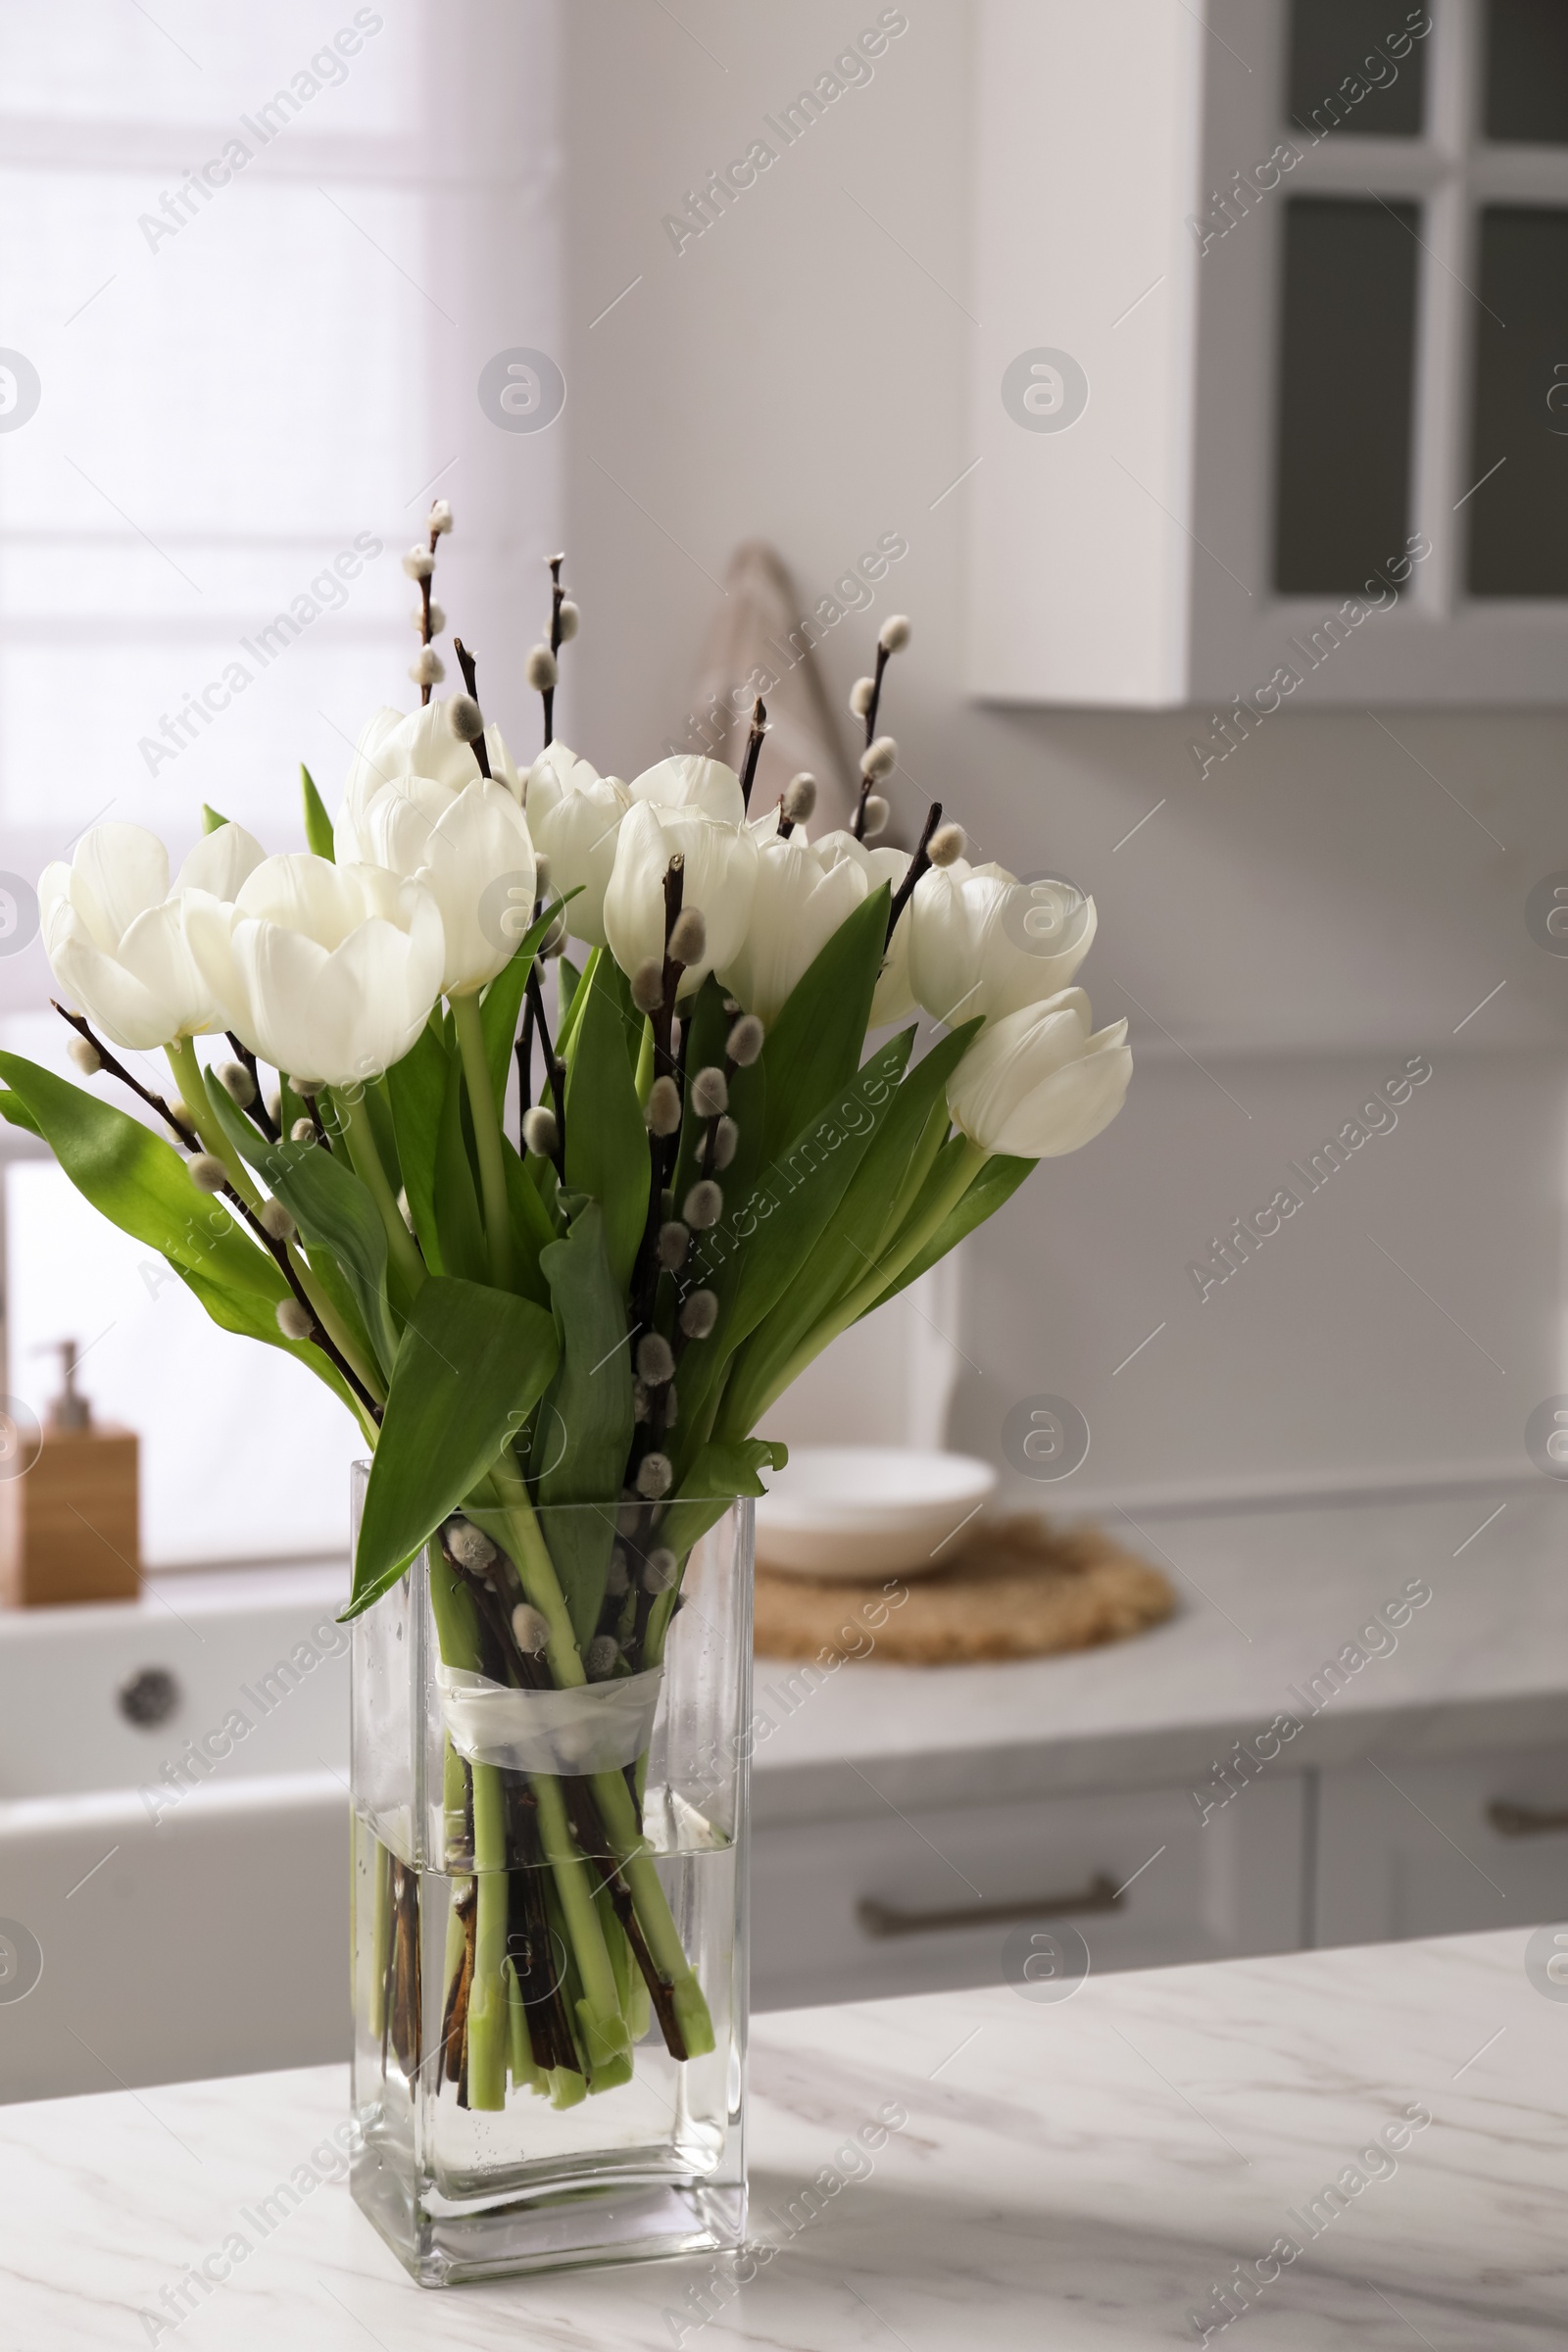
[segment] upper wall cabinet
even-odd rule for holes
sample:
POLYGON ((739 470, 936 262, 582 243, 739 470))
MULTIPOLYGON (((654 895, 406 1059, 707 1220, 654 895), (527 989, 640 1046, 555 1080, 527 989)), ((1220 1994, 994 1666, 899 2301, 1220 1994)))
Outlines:
POLYGON ((1129 708, 1247 705, 1568 702, 1568 0, 978 0, 978 350, 969 680, 987 699, 1129 708))

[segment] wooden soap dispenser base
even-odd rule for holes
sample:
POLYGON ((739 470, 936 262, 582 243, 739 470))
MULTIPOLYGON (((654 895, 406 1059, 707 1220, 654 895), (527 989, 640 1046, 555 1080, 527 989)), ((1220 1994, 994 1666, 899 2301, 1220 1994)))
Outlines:
POLYGON ((129 1430, 94 1423, 88 1401, 76 1391, 77 1343, 59 1342, 65 1383, 41 1431, 24 1431, 13 1421, 10 1456, 0 1473, 0 1597, 10 1606, 41 1606, 135 1598, 139 1589, 138 1437, 129 1430))

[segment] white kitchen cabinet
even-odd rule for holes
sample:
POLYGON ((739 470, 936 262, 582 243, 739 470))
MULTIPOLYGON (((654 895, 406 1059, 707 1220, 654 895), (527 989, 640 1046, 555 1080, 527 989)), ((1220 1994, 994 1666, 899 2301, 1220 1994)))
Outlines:
POLYGON ((1313 1939, 1320 1944, 1355 1943, 1521 1926, 1568 1918, 1568 1750, 1502 1751, 1421 1762, 1394 1754, 1322 1772, 1319 1779, 1313 1939))
POLYGON ((885 1803, 874 1813, 846 1820, 761 1827, 752 1841, 753 1998, 763 2009, 1007 1982, 1034 1984, 1082 1973, 1085 1949, 1095 1972, 1297 1948, 1303 1939, 1304 1850, 1302 1780, 1287 1774, 1255 1784, 1203 1825, 1186 1787, 1076 1795, 1025 1803, 905 1812, 885 1803))
POLYGON ((344 1778, 329 1770, 255 1776, 191 1788, 155 1823, 142 1790, 116 1788, 0 1803, 0 1908, 23 1927, 41 1952, 41 1974, 25 1998, 0 1998, 0 2103, 328 2062, 346 2055, 351 2030, 349 1974, 349 1808, 344 1778))
POLYGON ((1202 770, 1287 707, 1560 702, 1568 651, 1568 353, 1556 312, 1568 256, 1568 13, 1510 0, 1395 0, 1381 13, 1342 0, 980 0, 976 74, 978 186, 969 677, 977 696, 1020 702, 1204 710, 1192 756, 1202 770))

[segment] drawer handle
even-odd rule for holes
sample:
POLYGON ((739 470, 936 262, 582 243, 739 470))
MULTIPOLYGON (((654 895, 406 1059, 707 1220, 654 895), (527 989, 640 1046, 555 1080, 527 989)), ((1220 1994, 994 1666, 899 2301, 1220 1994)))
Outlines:
POLYGON ((1568 1809, 1544 1810, 1508 1800, 1494 1800, 1487 1806, 1487 1817, 1492 1827, 1502 1837, 1514 1838, 1564 1832, 1568 1830, 1568 1809))
POLYGON ((1005 1926, 1042 1918, 1115 1911, 1123 1907, 1121 1891, 1105 1873, 1096 1873, 1086 1887, 1075 1893, 926 1911, 906 1911, 873 1898, 860 1899, 856 1912, 862 1932, 870 1937, 881 1938, 937 1932, 951 1929, 1005 1926))

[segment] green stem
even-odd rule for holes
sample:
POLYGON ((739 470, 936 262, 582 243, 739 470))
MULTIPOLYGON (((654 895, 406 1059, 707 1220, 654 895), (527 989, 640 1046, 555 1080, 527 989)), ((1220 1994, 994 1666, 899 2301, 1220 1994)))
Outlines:
MULTIPOLYGON (((262 1197, 232 1143, 213 1115, 203 1070, 190 1038, 166 1047, 166 1054, 199 1139, 207 1151, 221 1159, 233 1189, 254 1212, 262 1206, 262 1197)), ((384 1400, 385 1386, 375 1366, 367 1363, 311 1271, 300 1248, 285 1245, 294 1273, 318 1322, 367 1390, 378 1402, 384 1400)), ((356 1408, 373 1448, 376 1427, 356 1403, 356 1408)))
POLYGON ((332 1091, 331 1099, 339 1129, 345 1141, 354 1169, 372 1196, 386 1231, 391 1257, 412 1294, 416 1294, 427 1276, 423 1260, 400 1211, 376 1146, 368 1114, 362 1104, 351 1104, 347 1092, 332 1091))
POLYGON ((550 1775, 530 1775, 537 1802, 541 1843, 554 1880, 585 1996, 579 2007, 595 2089, 629 2080, 632 2072, 629 2035, 620 2009, 613 1969, 605 1943, 587 1862, 573 1843, 560 1783, 550 1775))
MULTIPOLYGON (((494 1464, 486 1482, 496 1498, 507 1549, 511 1552, 528 1600, 544 1616, 549 1629, 548 1659, 557 1687, 573 1689, 587 1680, 572 1629, 569 1611, 524 1481, 509 1449, 494 1464)), ((470 1513, 482 1527, 487 1514, 481 1509, 470 1513)))
POLYGON ((188 1036, 167 1046, 165 1050, 176 1086, 204 1150, 222 1162, 231 1185, 242 1200, 253 1209, 259 1207, 262 1199, 239 1153, 214 1116, 207 1092, 207 1081, 192 1041, 188 1036))
POLYGON ((472 992, 451 999, 451 1008, 464 1068, 478 1158, 492 1282, 499 1289, 510 1291, 514 1286, 513 1245, 502 1140, 489 1071, 478 996, 472 992))
MULTIPOLYGON (((675 2006, 691 2056, 699 2055, 714 2047, 710 2017, 672 1918, 623 1775, 612 1772, 591 1777, 606 1830, 631 1893, 634 1907, 659 1972, 672 1986, 675 2006)), ((502 1504, 500 1519, 528 1600, 543 1613, 550 1630, 547 1656, 558 1687, 577 1687, 587 1679, 572 1634, 569 1614, 524 1481, 508 1453, 491 1469, 490 1482, 502 1504)), ((544 1786, 538 1780, 542 1832, 545 1812, 544 1786)), ((486 1514, 471 1513, 481 1525, 486 1514)), ((549 1783, 558 1804, 560 1791, 549 1783)))
POLYGON ((511 2045, 510 2056, 514 2084, 519 2088, 526 2087, 540 2095, 548 2095, 549 2079, 534 2058, 525 2006, 514 1962, 509 1958, 504 1969, 508 1990, 511 2045))
MULTIPOLYGON (((293 1270, 317 1319, 371 1396, 379 1403, 385 1402, 386 1383, 378 1367, 365 1357, 312 1270, 302 1249, 295 1243, 286 1246, 293 1270)), ((368 1422, 372 1450, 376 1433, 374 1422, 368 1422)))
POLYGON ((605 1772, 591 1776, 591 1783, 610 1843, 632 1897, 633 1904, 658 1973, 671 1987, 673 2005, 690 2058, 704 2055, 715 2047, 711 2017, 673 1921, 663 1889, 651 1856, 653 1848, 639 1828, 629 1788, 621 1772, 605 1772))
POLYGON ((509 1886, 507 1865, 504 1787, 497 1768, 475 1764, 471 1767, 476 1905, 474 1969, 468 2003, 468 2101, 472 2109, 497 2110, 505 2106, 507 2067, 510 2047, 510 1999, 506 1977, 509 1886))
POLYGON ((371 1971, 370 2032, 379 2046, 387 2029, 387 1988, 392 1941, 391 1899, 392 1854, 369 1830, 360 1830, 358 1836, 369 1839, 372 1882, 371 1971))
POLYGON ((654 1080, 656 1045, 652 1021, 645 1016, 640 1043, 635 1077, 636 1093, 640 1103, 646 1106, 654 1080))

